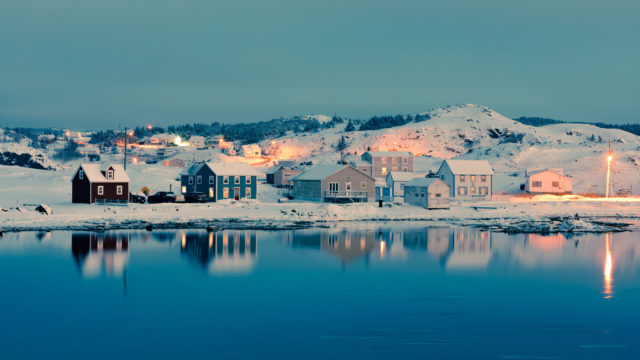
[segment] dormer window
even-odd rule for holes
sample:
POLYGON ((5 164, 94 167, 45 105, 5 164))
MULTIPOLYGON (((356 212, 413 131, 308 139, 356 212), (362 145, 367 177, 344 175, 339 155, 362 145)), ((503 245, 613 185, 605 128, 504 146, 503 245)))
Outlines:
POLYGON ((80 180, 83 180, 84 178, 84 172, 81 168, 81 170, 79 170, 79 174, 78 176, 80 180))
POLYGON ((109 180, 113 180, 114 175, 114 171, 112 169, 108 169, 110 170, 107 170, 107 179, 109 180))

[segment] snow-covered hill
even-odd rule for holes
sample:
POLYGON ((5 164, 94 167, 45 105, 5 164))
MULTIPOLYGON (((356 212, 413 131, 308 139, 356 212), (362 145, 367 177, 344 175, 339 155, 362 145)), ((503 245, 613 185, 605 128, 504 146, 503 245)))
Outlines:
POLYGON ((51 170, 57 167, 42 150, 33 148, 30 144, 30 140, 12 132, 0 128, 0 165, 9 165, 25 167, 44 170, 51 170))
POLYGON ((408 151, 419 157, 416 161, 417 171, 436 170, 443 159, 455 158, 488 160, 496 170, 495 187, 498 192, 518 192, 520 184, 524 182, 524 172, 543 168, 562 168, 566 174, 574 179, 574 193, 604 193, 604 187, 608 141, 612 142, 615 159, 612 166, 612 179, 615 189, 632 188, 633 193, 640 194, 640 137, 620 130, 601 128, 585 124, 557 124, 540 127, 532 127, 510 119, 485 106, 465 104, 439 108, 429 111, 430 119, 422 122, 412 122, 400 127, 370 131, 344 132, 345 125, 309 134, 297 135, 292 134, 278 139, 264 141, 261 145, 282 157, 299 157, 317 162, 334 163, 340 158, 334 147, 344 135, 349 147, 344 152, 358 156, 367 150, 389 150, 408 151))

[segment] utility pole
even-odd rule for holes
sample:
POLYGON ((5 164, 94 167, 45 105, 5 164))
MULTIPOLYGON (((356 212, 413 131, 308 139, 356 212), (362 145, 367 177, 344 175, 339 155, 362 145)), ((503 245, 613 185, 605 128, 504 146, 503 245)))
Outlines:
POLYGON ((607 158, 607 168, 606 187, 606 193, 605 197, 607 198, 609 197, 610 181, 610 167, 613 157, 611 149, 611 142, 609 139, 609 148, 607 158))
POLYGON ((126 171, 127 159, 127 154, 128 136, 128 131, 127 127, 125 127, 124 138, 124 162, 123 166, 125 171, 126 171))

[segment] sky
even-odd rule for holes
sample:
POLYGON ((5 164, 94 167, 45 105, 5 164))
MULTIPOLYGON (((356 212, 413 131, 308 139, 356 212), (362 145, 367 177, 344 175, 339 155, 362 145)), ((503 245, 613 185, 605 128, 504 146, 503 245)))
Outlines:
POLYGON ((49 127, 95 129, 151 124, 160 125, 200 122, 251 122, 296 115, 323 114, 357 118, 386 114, 416 114, 439 106, 466 103, 486 105, 507 116, 540 116, 570 121, 630 123, 639 122, 640 45, 640 2, 624 0, 536 1, 502 0, 395 0, 391 1, 371 0, 201 0, 0 0, 0 126, 49 127))

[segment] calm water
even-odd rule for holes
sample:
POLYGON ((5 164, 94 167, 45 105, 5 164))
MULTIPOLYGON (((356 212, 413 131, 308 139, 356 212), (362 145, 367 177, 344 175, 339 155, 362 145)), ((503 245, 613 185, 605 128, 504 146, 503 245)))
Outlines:
POLYGON ((290 231, 175 231, 153 232, 123 231, 102 233, 70 232, 4 234, 0 241, 0 355, 1 359, 38 358, 118 359, 123 358, 271 358, 276 359, 387 358, 600 359, 640 358, 640 233, 567 236, 511 235, 478 231, 470 228, 426 228, 411 224, 384 225, 290 231))

